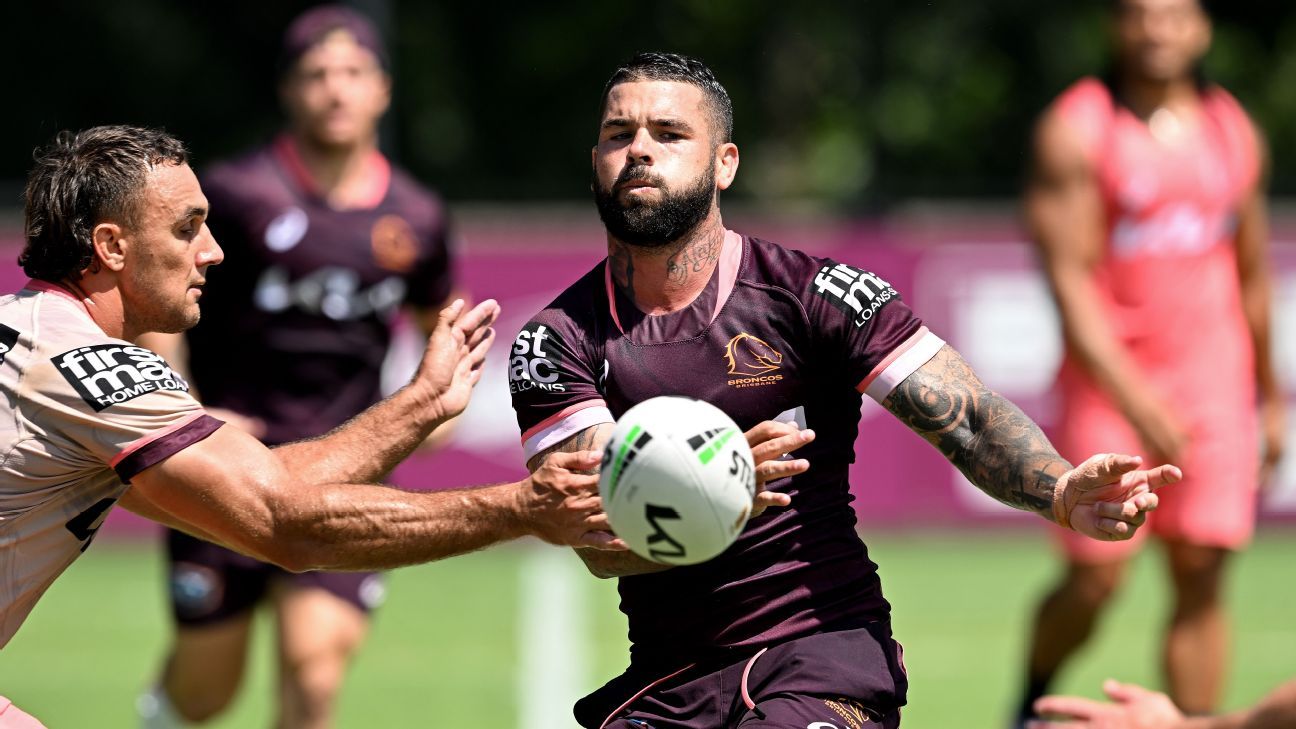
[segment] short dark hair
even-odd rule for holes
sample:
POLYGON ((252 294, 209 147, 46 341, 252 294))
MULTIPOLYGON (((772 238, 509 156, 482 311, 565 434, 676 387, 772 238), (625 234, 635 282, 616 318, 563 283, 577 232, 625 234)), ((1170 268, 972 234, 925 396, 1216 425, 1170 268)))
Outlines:
POLYGON ((380 31, 370 18, 354 9, 341 5, 324 5, 311 8, 298 15, 290 24, 285 32, 277 64, 278 75, 281 79, 294 69, 302 56, 334 32, 341 30, 350 34, 357 44, 373 53, 384 71, 390 70, 390 58, 380 31))
POLYGON ((603 90, 600 109, 605 109, 611 89, 621 83, 647 80, 656 81, 671 81, 691 84, 702 90, 710 108, 713 123, 719 142, 730 142, 733 134, 733 108, 729 95, 709 67, 700 60, 679 54, 656 52, 645 52, 638 54, 615 70, 603 90))
POLYGON ((110 218, 128 226, 133 225, 148 171, 158 164, 184 165, 188 163, 188 153, 183 143, 161 130, 120 125, 95 127, 78 132, 60 131, 47 146, 34 150, 34 165, 28 175, 25 191, 25 246, 17 262, 31 278, 54 281, 77 275, 93 261, 92 231, 97 224, 110 218))

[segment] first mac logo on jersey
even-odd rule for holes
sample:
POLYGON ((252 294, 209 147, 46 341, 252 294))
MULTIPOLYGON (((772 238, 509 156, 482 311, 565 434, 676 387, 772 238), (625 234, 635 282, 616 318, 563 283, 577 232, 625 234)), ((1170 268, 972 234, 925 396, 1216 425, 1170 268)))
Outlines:
POLYGON ((188 391, 188 384, 169 367, 162 357, 142 347, 113 345, 109 344, 81 347, 55 356, 52 361, 65 378, 85 401, 97 412, 148 393, 163 390, 188 391))
POLYGON ((851 318, 857 327, 862 327, 888 302, 899 298, 899 294, 889 283, 872 273, 846 265, 827 260, 813 280, 814 292, 851 318))
POLYGON ((546 325, 530 322, 520 331, 514 343, 509 364, 510 391, 515 394, 530 390, 537 389, 549 392, 566 392, 566 384, 557 381, 561 373, 557 366, 556 339, 554 333, 546 325))

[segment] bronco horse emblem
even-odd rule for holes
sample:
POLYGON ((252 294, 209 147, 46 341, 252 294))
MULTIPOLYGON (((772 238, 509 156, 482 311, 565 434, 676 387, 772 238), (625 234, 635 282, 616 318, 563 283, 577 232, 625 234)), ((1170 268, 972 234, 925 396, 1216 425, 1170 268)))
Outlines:
POLYGON ((742 376, 759 376, 780 368, 783 356, 763 340, 744 332, 737 335, 728 342, 725 355, 728 365, 728 374, 742 376))

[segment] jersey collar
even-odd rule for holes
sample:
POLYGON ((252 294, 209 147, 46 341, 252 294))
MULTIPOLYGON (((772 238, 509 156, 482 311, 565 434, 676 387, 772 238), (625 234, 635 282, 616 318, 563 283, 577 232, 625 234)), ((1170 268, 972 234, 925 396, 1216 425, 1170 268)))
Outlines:
MULTIPOLYGON (((722 249, 718 263, 719 289, 708 323, 713 322, 728 299, 735 285, 742 257, 743 239, 741 235, 731 230, 726 229, 722 249)), ((625 331, 617 311, 615 286, 612 277, 610 267, 605 259, 604 267, 607 304, 612 320, 619 331, 624 335, 625 331)))
POLYGON ((49 293, 72 302, 83 312, 88 316, 91 316, 85 301, 77 297, 73 292, 59 284, 39 279, 31 279, 24 285, 23 289, 44 293, 49 293))
MULTIPOLYGON (((325 196, 313 178, 302 157, 296 143, 291 136, 285 133, 277 137, 273 145, 274 155, 302 191, 309 195, 324 200, 325 196)), ((364 191, 352 209, 370 210, 376 208, 385 198, 389 189, 391 180, 391 163, 376 149, 367 161, 364 183, 364 191)))

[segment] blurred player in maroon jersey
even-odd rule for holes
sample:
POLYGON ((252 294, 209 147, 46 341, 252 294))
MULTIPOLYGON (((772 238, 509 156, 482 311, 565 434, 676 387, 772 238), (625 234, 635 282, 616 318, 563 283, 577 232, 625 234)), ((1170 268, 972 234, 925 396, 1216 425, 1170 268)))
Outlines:
MULTIPOLYGON (((615 418, 636 403, 657 395, 690 396, 716 404, 745 429, 787 432, 774 439, 799 458, 766 463, 769 490, 757 495, 758 510, 733 546, 713 561, 673 569, 629 553, 611 557, 577 549, 593 575, 617 578, 632 645, 628 670, 576 704, 576 719, 586 728, 727 727, 792 729, 898 725, 908 683, 876 568, 858 534, 848 479, 863 396, 873 398, 936 447, 984 491, 1005 502, 1099 539, 1127 539, 1157 502, 1149 488, 1178 478, 1173 466, 1138 472, 1138 459, 1115 455, 1096 456, 1073 470, 1022 412, 983 385, 960 356, 922 323, 883 277, 726 229, 717 196, 734 182, 739 163, 729 95, 703 62, 674 54, 644 53, 615 71, 604 90, 593 162, 595 203, 607 230, 607 257, 526 324, 511 349, 510 384, 528 464, 533 470, 559 454, 604 446, 615 418)), ((669 537, 669 519, 657 527, 669 537)))
MULTIPOLYGON (((405 306, 421 326, 428 327, 451 289, 447 220, 440 200, 387 160, 378 150, 378 125, 391 100, 386 51, 373 25, 364 17, 340 6, 323 6, 303 13, 286 30, 280 70, 280 96, 289 121, 287 131, 260 150, 208 170, 201 181, 214 209, 211 224, 228 254, 207 299, 203 325, 187 332, 188 368, 199 397, 271 445, 324 434, 380 398, 380 371, 391 341, 394 316, 405 306), (239 346, 241 357, 222 356, 233 342, 239 346)), ((349 661, 366 633, 368 612, 383 599, 382 575, 362 572, 292 574, 175 530, 168 534, 172 612, 178 627, 158 688, 141 699, 141 712, 203 721, 220 713, 234 697, 243 675, 254 607, 267 598, 274 606, 279 634, 279 726, 289 729, 330 726, 333 705, 349 661)), ((149 340, 175 363, 177 349, 149 340)))
MULTIPOLYGON (((1151 533, 1163 540, 1175 595, 1162 659, 1169 694, 1188 714, 1210 712, 1219 699, 1227 662, 1227 629, 1222 596, 1227 558, 1248 543, 1254 527, 1258 483, 1272 471, 1283 449, 1283 399, 1270 359, 1270 286, 1262 140, 1245 111, 1224 89, 1203 80, 1198 69, 1211 39, 1210 21, 1198 0, 1115 0, 1114 35, 1117 65, 1111 78, 1084 78, 1063 93, 1045 113, 1038 128, 1034 177, 1026 197, 1027 213, 1060 309, 1067 348, 1058 383, 1064 407, 1058 445, 1070 458, 1099 449, 1168 459, 1184 467, 1185 480, 1167 493, 1141 536, 1151 533)), ((1020 712, 1024 718, 1068 659, 1087 639, 1143 537, 1116 544, 1094 542, 1056 531, 1067 560, 1067 572, 1043 601, 1034 627, 1020 712)))

